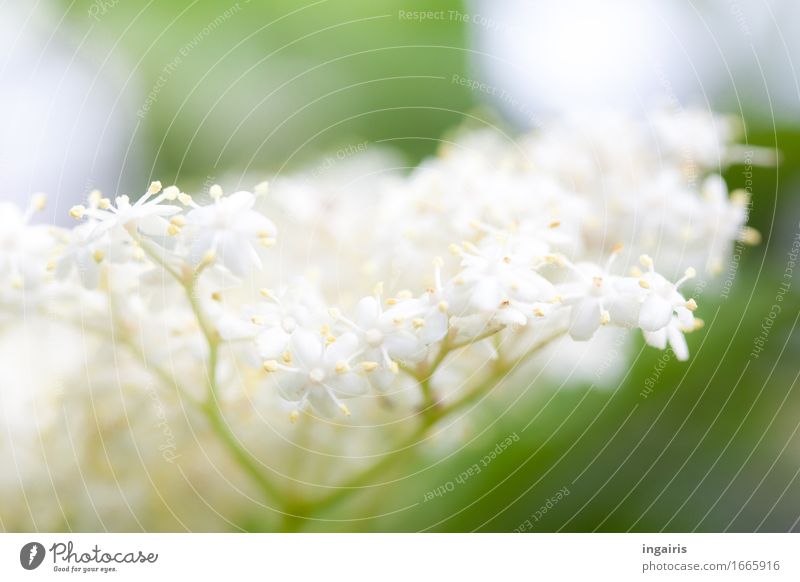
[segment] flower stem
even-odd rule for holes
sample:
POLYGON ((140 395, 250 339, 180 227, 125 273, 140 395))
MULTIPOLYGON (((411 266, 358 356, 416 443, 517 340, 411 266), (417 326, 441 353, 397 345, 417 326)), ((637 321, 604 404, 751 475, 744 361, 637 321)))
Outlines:
POLYGON ((204 335, 208 345, 207 373, 208 389, 206 400, 202 407, 211 428, 240 467, 258 486, 266 498, 270 500, 279 500, 283 497, 280 492, 263 472, 259 462, 255 458, 242 444, 238 438, 231 430, 229 425, 225 419, 220 406, 217 383, 217 372, 219 357, 219 334, 207 321, 195 293, 195 277, 188 282, 184 283, 184 287, 193 312, 204 335))
MULTIPOLYGON (((209 398, 201 407, 204 412, 211 428, 240 467, 258 486, 266 498, 273 500, 281 499, 281 494, 275 486, 264 474, 259 464, 249 452, 242 445, 240 441, 231 430, 221 411, 215 394, 209 398)), ((209 391, 214 394, 214 387, 209 391)))
POLYGON ((468 346, 495 335, 504 328, 502 327, 489 328, 474 338, 455 343, 456 329, 450 328, 442 341, 438 351, 432 361, 420 363, 411 373, 419 384, 423 397, 422 415, 426 416, 433 413, 440 406, 431 382, 433 375, 448 355, 454 351, 468 346))
POLYGON ((336 487, 334 491, 326 496, 305 506, 299 505, 293 509, 293 513, 309 515, 329 510, 358 491, 377 485, 364 485, 397 463, 399 458, 411 451, 428 430, 439 421, 472 404, 484 396, 490 388, 505 380, 523 361, 564 335, 565 330, 559 330, 538 342, 520 356, 512 360, 499 362, 496 370, 500 377, 490 376, 460 398, 448 404, 427 408, 415 430, 411 433, 396 447, 394 452, 387 454, 374 464, 366 468, 348 480, 346 484, 336 487))
POLYGON ((283 499, 281 492, 263 472, 261 464, 242 444, 225 419, 220 406, 217 383, 217 374, 220 338, 218 331, 208 321, 197 296, 196 285, 204 265, 197 269, 183 274, 168 264, 161 254, 135 233, 130 231, 132 237, 152 261, 162 267, 183 287, 192 311, 208 346, 208 356, 206 365, 208 386, 206 398, 200 407, 213 431, 240 467, 257 485, 266 499, 275 501, 283 499))

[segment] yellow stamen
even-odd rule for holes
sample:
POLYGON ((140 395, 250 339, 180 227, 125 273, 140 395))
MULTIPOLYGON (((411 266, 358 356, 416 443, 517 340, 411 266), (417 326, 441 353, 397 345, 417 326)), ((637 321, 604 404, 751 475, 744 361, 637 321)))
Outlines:
POLYGON ((166 200, 173 201, 177 199, 180 193, 179 187, 172 185, 164 189, 163 194, 166 200))
POLYGON ((360 363, 360 367, 366 372, 371 372, 375 370, 379 367, 379 363, 372 361, 365 361, 360 363))
POLYGON ((743 228, 740 236, 740 240, 744 243, 748 245, 753 246, 757 245, 761 242, 762 238, 761 233, 757 229, 748 226, 743 228))

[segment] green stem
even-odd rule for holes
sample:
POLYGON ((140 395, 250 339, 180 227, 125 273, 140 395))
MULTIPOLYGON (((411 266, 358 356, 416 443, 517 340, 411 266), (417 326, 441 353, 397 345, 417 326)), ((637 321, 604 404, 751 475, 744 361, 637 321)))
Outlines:
POLYGON ((140 238, 134 231, 129 231, 132 237, 151 260, 162 267, 183 287, 192 311, 208 346, 209 351, 207 363, 208 390, 205 402, 200 406, 211 428, 240 467, 256 484, 267 499, 276 500, 283 499, 281 493, 262 471, 262 466, 233 433, 225 419, 219 402, 217 384, 217 372, 219 357, 220 336, 216 329, 208 321, 196 294, 196 284, 205 264, 192 271, 182 274, 169 265, 158 251, 150 246, 148 242, 140 238))
POLYGON ((356 492, 375 485, 363 485, 397 463, 399 455, 407 454, 436 422, 470 405, 486 394, 487 390, 498 383, 504 381, 509 374, 513 373, 521 362, 564 335, 565 330, 559 330, 537 343, 519 357, 512 360, 498 363, 497 371, 502 377, 493 376, 483 381, 475 388, 460 398, 447 405, 427 409, 428 413, 423 415, 420 423, 414 431, 396 447, 395 452, 385 455, 382 459, 351 478, 347 483, 336 488, 334 492, 308 505, 295 507, 292 513, 303 513, 307 515, 329 510, 356 492))
POLYGON ((423 395, 423 399, 422 414, 427 414, 436 408, 438 404, 435 393, 431 384, 431 374, 426 371, 421 374, 418 378, 419 385, 423 395))
POLYGON ((474 344, 497 334, 503 327, 490 327, 480 334, 461 342, 455 342, 455 330, 450 328, 443 340, 436 355, 431 362, 423 362, 413 370, 409 370, 419 384, 423 397, 423 405, 420 413, 424 416, 436 413, 439 403, 431 383, 433 375, 448 355, 454 351, 474 344))
MULTIPOLYGON (((487 389, 505 378, 522 361, 564 333, 560 331, 535 345, 518 358, 508 362, 499 361, 496 371, 503 376, 499 381, 494 375, 460 398, 447 405, 440 405, 431 385, 431 377, 452 350, 459 349, 496 334, 500 329, 489 329, 478 336, 467 341, 455 343, 452 331, 448 333, 434 359, 409 372, 418 380, 423 396, 425 405, 421 414, 421 422, 397 448, 395 452, 385 455, 381 460, 366 468, 327 496, 311 503, 300 502, 285 509, 284 529, 295 531, 301 529, 303 516, 328 510, 346 499, 355 492, 372 485, 365 485, 397 462, 398 455, 403 456, 412 450, 436 422, 473 403, 485 394, 487 389)), ((185 290, 190 305, 209 347, 209 355, 207 364, 208 382, 208 396, 202 407, 212 429, 240 466, 260 488, 266 497, 285 500, 281 493, 263 473, 259 463, 242 445, 225 420, 219 405, 216 380, 220 338, 216 330, 208 323, 196 294, 196 283, 203 267, 183 275, 170 266, 155 249, 149 247, 147 242, 131 234, 151 260, 160 265, 178 281, 185 290)))
POLYGON ((216 398, 212 396, 202 407, 211 428, 238 464, 250 477, 268 499, 278 500, 282 498, 281 494, 274 485, 263 473, 261 467, 251 454, 244 448, 239 440, 231 430, 223 415, 216 398))
POLYGON ((207 363, 208 391, 206 401, 202 408, 212 429, 239 465, 252 479, 258 486, 267 499, 278 500, 282 498, 281 493, 262 471, 261 465, 242 444, 230 428, 224 417, 219 403, 217 381, 217 372, 219 357, 219 334, 206 320, 203 312, 195 293, 195 283, 197 279, 193 277, 190 282, 183 284, 193 312, 206 339, 209 350, 207 363))
POLYGON ((463 408, 484 394, 485 389, 494 382, 487 380, 465 396, 444 407, 434 408, 427 414, 422 416, 421 422, 411 434, 397 446, 395 451, 384 456, 381 460, 365 469, 352 478, 345 484, 337 487, 334 492, 312 504, 295 508, 295 512, 316 513, 330 509, 357 491, 370 487, 372 485, 361 485, 397 463, 398 457, 407 454, 436 422, 463 408))
POLYGON ((411 449, 440 416, 436 414, 431 414, 423 417, 422 421, 417 427, 397 448, 395 452, 387 454, 376 463, 363 470, 345 484, 337 487, 333 492, 313 503, 306 505, 300 503, 291 513, 308 515, 325 511, 333 507, 354 493, 371 486, 361 484, 382 473, 396 463, 399 455, 403 455, 411 449))

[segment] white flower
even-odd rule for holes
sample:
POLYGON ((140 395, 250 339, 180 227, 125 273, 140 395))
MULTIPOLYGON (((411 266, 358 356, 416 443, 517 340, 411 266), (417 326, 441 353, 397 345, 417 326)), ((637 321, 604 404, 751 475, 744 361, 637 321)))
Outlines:
POLYGON ((647 332, 653 332, 661 330, 669 324, 674 313, 677 317, 681 325, 689 327, 694 324, 692 312, 697 306, 694 300, 687 301, 678 290, 683 283, 695 276, 695 271, 691 268, 687 269, 684 277, 674 283, 669 282, 661 275, 655 272, 653 268, 653 260, 644 254, 640 260, 649 270, 639 278, 639 286, 647 291, 639 311, 638 327, 647 332))
POLYGON ((284 364, 271 359, 264 363, 264 368, 269 372, 275 372, 277 384, 281 394, 286 399, 295 403, 298 409, 309 403, 320 413, 327 416, 333 416, 337 411, 349 415, 349 409, 341 400, 363 395, 368 391, 368 385, 360 369, 352 361, 362 349, 357 337, 353 334, 344 334, 329 343, 319 334, 303 329, 297 329, 292 334, 290 341, 291 364, 284 364))
POLYGON ((553 285, 534 269, 534 259, 546 249, 538 243, 526 244, 512 244, 512 237, 501 237, 479 247, 466 242, 461 247, 452 249, 462 255, 462 271, 452 280, 451 307, 454 314, 464 316, 477 312, 488 315, 493 322, 505 325, 512 324, 525 325, 539 303, 552 301, 557 295, 553 285))
MULTIPOLYGON (((166 194, 155 199, 147 201, 152 194, 146 194, 140 206, 130 204, 126 197, 117 200, 116 208, 96 190, 88 196, 88 208, 83 206, 73 208, 70 213, 75 218, 88 218, 88 220, 68 230, 58 232, 58 237, 64 246, 59 255, 56 265, 56 277, 61 280, 66 280, 75 271, 84 287, 92 290, 98 286, 103 267, 110 263, 125 263, 133 260, 141 262, 144 258, 144 250, 129 236, 128 229, 134 227, 139 234, 145 234, 150 238, 167 237, 169 225, 161 216, 174 213, 178 208, 160 204, 160 200, 171 199, 169 192, 176 187, 169 187, 166 194)), ((166 240, 161 240, 166 247, 162 249, 163 259, 176 268, 181 262, 179 257, 168 251, 166 240)), ((157 265, 161 278, 153 277, 155 282, 163 285, 163 269, 157 265)), ((152 184, 148 192, 155 192, 161 185, 157 182, 152 184)))
POLYGON ((642 290, 635 279, 614 276, 609 273, 609 269, 619 249, 615 249, 605 268, 589 263, 581 263, 575 266, 569 265, 578 278, 577 282, 566 287, 571 291, 562 299, 565 305, 571 306, 568 332, 572 340, 585 341, 590 339, 601 325, 610 324, 623 327, 635 327, 638 321, 642 290))
POLYGON ((89 209, 81 205, 73 207, 70 211, 70 215, 77 220, 86 217, 96 220, 97 224, 92 234, 95 238, 99 237, 108 232, 116 231, 133 228, 142 234, 153 237, 166 237, 170 224, 162 217, 174 215, 182 210, 176 205, 162 204, 163 201, 174 199, 177 193, 173 187, 168 188, 162 191, 160 182, 153 182, 143 196, 132 204, 128 196, 124 195, 116 197, 113 204, 109 199, 101 198, 95 204, 91 199, 89 209), (160 192, 158 196, 151 198, 160 192))
POLYGON ((657 331, 644 331, 643 334, 647 344, 658 349, 663 350, 669 345, 679 361, 684 361, 688 360, 689 356, 688 346, 683 333, 688 333, 702 326, 702 321, 694 319, 690 326, 686 326, 677 316, 672 316, 668 324, 657 331))
POLYGON ((447 293, 442 284, 441 277, 442 260, 437 257, 434 261, 434 285, 426 290, 422 297, 414 299, 404 299, 397 303, 398 312, 402 314, 405 319, 410 320, 416 334, 425 346, 429 346, 441 340, 447 335, 449 327, 449 312, 450 306, 447 299, 447 293))
POLYGON ((277 230, 272 222, 254 209, 255 195, 249 192, 242 191, 223 197, 220 192, 214 191, 217 195, 211 204, 203 207, 197 206, 186 216, 187 225, 192 227, 192 242, 189 255, 190 261, 195 264, 216 258, 235 275, 244 276, 253 267, 261 268, 262 264, 253 243, 258 242, 263 246, 271 246, 275 241, 277 230))
POLYGON ((425 347, 421 339, 412 332, 412 321, 408 318, 414 313, 404 309, 403 302, 384 311, 380 303, 380 297, 370 297, 361 298, 355 309, 355 320, 352 327, 361 338, 366 348, 365 356, 369 359, 374 359, 389 364, 393 361, 400 360, 417 361, 424 356, 425 347))
POLYGON ((729 147, 729 142, 740 130, 733 119, 724 117, 699 109, 697 110, 681 110, 677 113, 666 110, 658 112, 650 118, 653 128, 657 134, 659 147, 676 159, 685 161, 689 165, 699 165, 710 168, 718 166, 721 161, 729 162, 726 158, 729 147))
MULTIPOLYGON (((172 438, 152 429, 153 413, 182 443, 214 437, 217 431, 190 433, 182 420, 199 399, 197 412, 214 413, 213 402, 246 448, 300 482, 333 472, 347 482, 342 454, 367 465, 377 446, 476 404, 502 376, 535 357, 555 381, 572 381, 588 361, 593 383, 614 381, 606 371, 626 368, 625 331, 640 326, 649 345, 672 349, 680 361, 689 357, 684 333, 703 325, 691 315, 697 304, 679 289, 690 275, 672 284, 644 257, 645 271, 622 277, 628 266, 605 263, 612 244, 620 240, 631 248, 630 257, 656 252, 662 274, 723 261, 736 238, 755 243, 758 234, 745 228, 749 198, 729 190, 712 168, 688 161, 682 150, 688 130, 701 134, 690 146, 709 162, 736 153, 713 126, 660 127, 631 119, 554 123, 520 140, 487 131, 458 137, 407 176, 395 162, 344 163, 279 181, 264 206, 294 228, 274 268, 242 278, 261 263, 256 249, 274 244, 275 225, 255 210, 255 195, 245 191, 225 197, 219 185, 208 189, 212 202, 202 208, 174 186, 153 185, 138 203, 121 196, 114 202, 94 193, 70 214, 87 220, 68 232, 28 223, 42 197, 25 212, 0 202, 0 320, 3 324, 3 353, 12 364, 47 362, 59 382, 38 398, 47 410, 67 412, 47 434, 75 436, 34 443, 48 459, 74 460, 71 450, 93 451, 98 429, 116 450, 129 425, 150 444, 141 449, 158 489, 143 481, 137 467, 120 465, 120 480, 151 495, 174 481, 174 469, 153 459, 172 438), (295 420, 303 407, 325 415, 348 414, 347 399, 367 395, 355 408, 366 422, 357 431, 322 422, 291 437, 269 429, 289 405, 295 420), (457 240, 472 241, 453 247, 459 264, 436 261, 433 277, 426 264, 457 240), (379 290, 360 300, 375 280, 387 280, 398 293, 386 299, 379 290), (32 357, 19 358, 20 328, 32 337, 32 357), (251 283, 276 288, 253 307, 251 283), (299 448, 321 451, 311 462, 296 462, 299 448), (300 277, 313 283, 299 289, 283 285, 300 277), (353 308, 344 315, 328 307, 334 301, 353 308), (53 281, 47 271, 55 267, 61 281, 53 281), (54 347, 46 339, 62 328, 54 347), (384 404, 396 406, 388 420, 384 404)), ((181 466, 200 475, 208 464, 206 440, 195 446, 181 446, 181 466)), ((66 495, 69 514, 94 515, 80 506, 86 496, 66 495)), ((39 473, 48 463, 34 463, 25 483, 46 482, 39 473)), ((103 490, 92 476, 74 486, 103 490)), ((5 440, 22 451, 16 429, 5 440)), ((12 492, 8 506, 27 506, 12 492)), ((58 518, 62 509, 39 503, 58 518)), ((10 491, 0 477, 0 499, 10 491)), ((12 393, 20 392, 17 382, 7 381, 12 393)))
POLYGON ((23 212, 13 203, 0 202, 0 276, 14 288, 30 287, 41 283, 45 277, 48 257, 54 247, 54 240, 46 226, 30 225, 29 222, 34 213, 44 208, 45 200, 43 195, 34 196, 27 210, 23 212))
POLYGON ((720 175, 711 175, 705 179, 701 187, 701 197, 697 209, 693 208, 687 209, 686 213, 695 211, 701 218, 697 227, 692 230, 695 245, 705 247, 707 256, 706 268, 713 273, 719 273, 731 250, 730 241, 738 239, 746 244, 757 244, 760 240, 760 232, 746 225, 748 214, 749 194, 745 191, 739 191, 729 195, 728 186, 720 175))
POLYGON ((303 282, 299 282, 289 287, 283 287, 276 293, 267 289, 262 289, 261 293, 267 300, 247 310, 250 320, 258 329, 254 341, 260 357, 266 360, 282 358, 287 351, 292 333, 299 328, 309 329, 321 326, 323 322, 321 315, 324 311, 324 306, 311 287, 303 282))
POLYGON ((426 355, 426 346, 415 330, 412 319, 416 312, 407 311, 405 303, 411 299, 401 300, 385 312, 380 301, 381 291, 379 283, 375 296, 364 297, 356 305, 353 319, 349 319, 334 309, 331 314, 333 319, 357 338, 361 347, 358 355, 369 372, 372 384, 380 391, 387 390, 399 372, 400 363, 420 361, 426 355))
POLYGON ((68 244, 57 261, 56 276, 63 281, 75 270, 85 288, 93 289, 97 287, 99 283, 101 270, 101 263, 105 258, 105 254, 101 247, 92 236, 95 228, 93 223, 84 223, 72 229, 66 234, 68 244))

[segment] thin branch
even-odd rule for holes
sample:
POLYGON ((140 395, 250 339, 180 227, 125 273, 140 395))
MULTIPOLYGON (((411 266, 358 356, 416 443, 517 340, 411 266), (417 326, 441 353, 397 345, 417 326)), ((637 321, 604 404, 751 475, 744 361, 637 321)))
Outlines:
POLYGON ((295 508, 294 512, 317 513, 328 510, 358 491, 371 487, 365 483, 397 463, 398 456, 408 453, 435 423, 470 405, 486 394, 488 389, 507 378, 509 374, 513 373, 520 363, 564 335, 566 330, 559 330, 533 346, 522 355, 508 362, 502 362, 498 369, 502 377, 491 376, 461 398, 441 407, 433 407, 429 413, 423 416, 419 425, 408 437, 395 447, 395 451, 386 455, 379 461, 349 479, 346 484, 336 487, 335 491, 313 503, 295 508))

